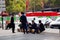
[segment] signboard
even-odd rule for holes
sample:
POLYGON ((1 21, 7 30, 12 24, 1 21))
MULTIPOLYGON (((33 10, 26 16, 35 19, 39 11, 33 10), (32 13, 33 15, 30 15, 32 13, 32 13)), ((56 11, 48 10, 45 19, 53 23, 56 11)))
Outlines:
POLYGON ((26 16, 59 16, 60 14, 59 15, 60 11, 59 13, 57 12, 30 12, 32 13, 28 12, 30 13, 26 13, 26 16))

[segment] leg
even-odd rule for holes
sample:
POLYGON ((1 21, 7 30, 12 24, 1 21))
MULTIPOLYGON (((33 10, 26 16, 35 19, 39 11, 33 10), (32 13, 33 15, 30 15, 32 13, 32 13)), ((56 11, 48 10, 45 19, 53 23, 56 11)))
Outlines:
POLYGON ((26 26, 26 33, 28 33, 28 30, 26 26))
POLYGON ((38 33, 38 26, 36 29, 36 33, 38 33))
POLYGON ((15 27, 12 27, 12 33, 15 33, 15 27))
POLYGON ((30 27, 30 32, 32 32, 32 27, 30 27))
POLYGON ((20 27, 20 32, 22 32, 22 27, 20 27))
POLYGON ((39 31, 42 32, 42 30, 39 26, 39 31))
POLYGON ((6 27, 6 31, 8 28, 8 24, 6 27))
POLYGON ((25 35, 25 28, 23 28, 23 31, 25 35))
POLYGON ((37 28, 33 28, 35 29, 35 32, 33 33, 37 33, 37 28))
POLYGON ((15 25, 13 25, 12 28, 12 33, 15 33, 15 25))

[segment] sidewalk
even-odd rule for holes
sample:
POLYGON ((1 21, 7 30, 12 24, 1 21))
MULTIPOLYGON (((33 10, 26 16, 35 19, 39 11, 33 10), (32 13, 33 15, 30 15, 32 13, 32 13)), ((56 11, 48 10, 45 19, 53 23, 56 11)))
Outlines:
POLYGON ((17 32, 17 30, 14 31, 17 33, 12 33, 12 32, 11 28, 10 30, 4 30, 0 29, 0 36, 4 36, 15 35, 24 34, 21 32, 17 32))
MULTIPOLYGON (((24 33, 20 32, 17 32, 17 30, 14 31, 17 33, 12 33, 10 28, 10 30, 4 30, 0 29, 0 36, 4 36, 13 35, 19 35, 20 33, 20 35, 24 33)), ((45 31, 45 33, 54 34, 59 34, 59 29, 54 29, 46 28, 46 30, 40 34, 43 34, 45 31)))
POLYGON ((60 40, 60 36, 59 31, 58 29, 51 29, 49 28, 47 29, 43 32, 39 34, 34 34, 28 33, 30 34, 25 34, 21 32, 17 32, 16 30, 16 33, 12 33, 11 30, 4 30, 0 29, 0 40, 60 40))

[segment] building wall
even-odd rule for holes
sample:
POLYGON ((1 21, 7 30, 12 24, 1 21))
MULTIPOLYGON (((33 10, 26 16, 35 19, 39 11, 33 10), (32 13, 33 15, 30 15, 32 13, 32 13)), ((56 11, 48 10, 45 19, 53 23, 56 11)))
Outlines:
POLYGON ((5 11, 6 9, 5 4, 5 0, 0 0, 0 11, 5 11))

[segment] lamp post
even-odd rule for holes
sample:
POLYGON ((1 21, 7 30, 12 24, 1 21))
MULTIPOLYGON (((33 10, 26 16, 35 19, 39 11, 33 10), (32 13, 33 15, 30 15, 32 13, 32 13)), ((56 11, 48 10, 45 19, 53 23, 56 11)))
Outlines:
POLYGON ((2 29, 4 29, 3 24, 3 14, 2 17, 2 29))

